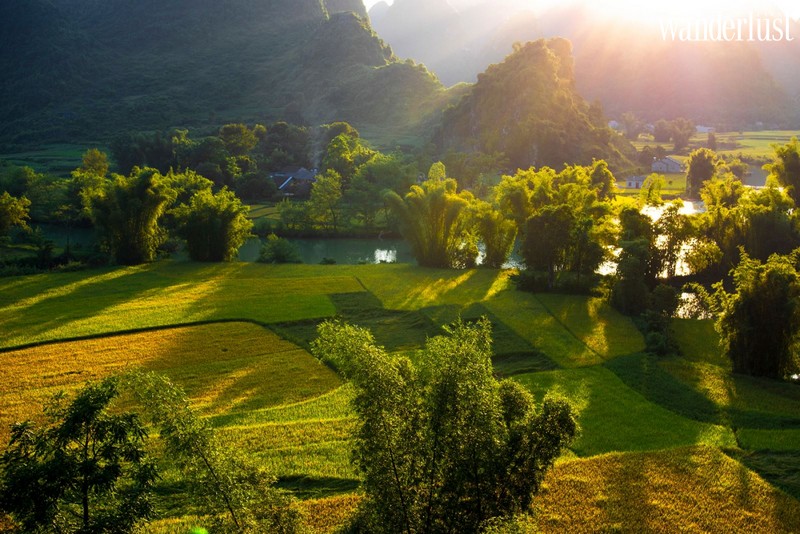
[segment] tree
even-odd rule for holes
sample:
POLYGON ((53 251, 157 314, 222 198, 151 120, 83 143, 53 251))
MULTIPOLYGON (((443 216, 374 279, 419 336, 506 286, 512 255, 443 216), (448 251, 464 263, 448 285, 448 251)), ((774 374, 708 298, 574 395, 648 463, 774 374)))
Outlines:
POLYGON ((187 480, 187 484, 194 496, 202 498, 203 502, 199 503, 210 515, 214 532, 230 532, 238 534, 258 534, 266 532, 278 534, 293 534, 300 531, 299 515, 286 494, 274 487, 275 477, 243 456, 241 452, 223 443, 205 419, 198 416, 190 407, 185 392, 162 375, 134 371, 122 376, 120 380, 142 407, 150 423, 157 428, 165 457, 175 462, 187 480))
POLYGON ((10 445, 1 458, 0 508, 9 513, 26 532, 123 533, 132 531, 135 525, 153 513, 151 498, 157 473, 154 464, 148 459, 145 446, 146 430, 135 413, 110 410, 109 406, 118 394, 118 381, 114 378, 85 386, 69 404, 65 404, 63 395, 55 397, 45 410, 46 424, 40 427, 29 421, 13 425, 10 445))
POLYGON ((537 212, 528 220, 522 252, 527 266, 532 269, 547 270, 549 278, 548 286, 552 289, 555 283, 555 271, 563 269, 566 263, 566 253, 569 247, 575 218, 569 206, 563 204, 558 206, 548 206, 537 212))
POLYGON ((690 139, 696 132, 696 128, 693 122, 684 118, 679 118, 672 121, 671 125, 672 129, 671 135, 675 150, 677 151, 686 147, 690 139))
POLYGON ((616 180, 612 172, 609 170, 607 162, 603 160, 595 160, 589 170, 591 183, 591 187, 596 190, 600 200, 610 200, 614 198, 617 189, 616 184, 616 180))
POLYGON ((413 185, 404 198, 392 191, 386 194, 385 199, 393 214, 398 218, 401 232, 410 245, 413 254, 420 266, 444 268, 461 268, 474 266, 478 252, 476 241, 472 232, 472 221, 467 209, 475 198, 467 192, 456 193, 457 182, 450 178, 442 180, 428 180, 421 185, 413 185))
POLYGON ((797 348, 800 337, 800 277, 796 269, 798 252, 788 256, 772 255, 765 264, 743 253, 741 263, 732 271, 735 293, 727 295, 719 284, 717 297, 721 310, 716 326, 721 338, 723 349, 732 362, 734 372, 752 375, 783 379, 800 369, 797 348))
POLYGON ((687 193, 690 195, 698 195, 705 183, 710 180, 715 175, 719 161, 715 152, 707 148, 700 148, 691 153, 688 160, 687 181, 687 193))
POLYGON ((105 178, 109 170, 109 165, 107 155, 98 149, 94 148, 86 151, 82 157, 82 164, 78 171, 83 174, 89 174, 91 175, 105 178))
POLYGON ((0 237, 5 236, 12 227, 19 226, 23 228, 27 228, 27 221, 29 218, 30 201, 25 197, 17 198, 13 197, 7 192, 3 192, 0 196, 0 237))
POLYGON ((655 241, 661 252, 667 278, 671 278, 675 276, 683 248, 692 236, 692 228, 687 216, 680 213, 683 201, 676 201, 667 206, 656 223, 656 231, 660 237, 655 241))
POLYGON ((475 208, 475 216, 477 233, 485 248, 485 254, 482 264, 487 267, 498 269, 502 267, 508 259, 514 246, 517 233, 517 227, 513 220, 506 219, 499 210, 495 209, 487 202, 477 201, 475 208))
POLYGON ((656 142, 661 143, 667 143, 672 138, 673 132, 673 128, 671 123, 663 119, 659 119, 654 125, 654 138, 656 142))
POLYGON ((219 137, 223 142, 229 154, 236 156, 242 156, 247 154, 258 144, 258 139, 253 131, 249 129, 245 124, 228 124, 223 126, 219 132, 219 137))
POLYGON ((532 395, 518 383, 511 380, 498 381, 492 373, 490 324, 485 318, 474 324, 455 323, 444 336, 430 339, 414 364, 407 358, 387 354, 365 329, 328 321, 318 327, 319 337, 312 344, 312 353, 340 369, 356 388, 353 407, 358 419, 352 458, 362 477, 366 498, 362 501, 355 528, 362 532, 413 533, 455 532, 476 534, 491 518, 506 517, 528 510, 546 471, 578 430, 571 408, 562 401, 546 398, 540 410, 535 409, 532 395))
POLYGON ((231 261, 236 258, 239 249, 250 236, 253 224, 247 217, 250 208, 243 205, 233 192, 223 189, 215 194, 209 189, 202 189, 193 196, 188 205, 184 204, 173 210, 177 225, 177 233, 187 241, 187 246, 190 257, 193 261, 210 261, 214 262, 231 261))
POLYGON ((775 159, 773 163, 765 166, 765 170, 769 172, 771 176, 775 177, 780 185, 786 187, 796 205, 800 205, 800 143, 796 137, 793 137, 791 141, 785 145, 773 145, 775 155, 775 159))
POLYGON ((398 156, 379 154, 358 168, 343 199, 356 219, 360 219, 366 228, 374 227, 378 215, 385 210, 383 195, 384 191, 391 190, 398 192, 407 191, 414 179, 416 173, 410 165, 404 164, 398 156))
POLYGON ((296 247, 289 241, 274 234, 270 234, 262 248, 257 262, 264 263, 274 264, 295 263, 302 263, 302 260, 296 247))
POLYGON ((625 132, 626 138, 632 141, 636 141, 644 128, 644 124, 633 112, 627 112, 622 114, 621 119, 621 123, 625 132))
POLYGON ((709 131, 706 146, 709 150, 716 151, 717 151, 718 147, 717 139, 715 133, 711 131, 709 131))
POLYGON ((317 175, 316 180, 312 185, 308 208, 310 214, 313 219, 319 222, 327 229, 336 232, 338 227, 341 209, 342 189, 342 179, 337 171, 330 169, 321 175, 317 175))
POLYGON ((165 182, 163 177, 154 169, 144 169, 134 168, 129 177, 118 175, 100 191, 89 199, 93 221, 100 231, 106 244, 119 264, 134 265, 154 260, 158 245, 164 240, 164 235, 159 226, 159 221, 168 206, 175 198, 175 193, 165 182))
POLYGON ((345 134, 340 134, 332 139, 326 149, 322 159, 322 168, 326 170, 332 170, 337 172, 341 178, 343 188, 347 189, 352 178, 359 167, 367 162, 374 157, 378 153, 365 146, 360 138, 351 137, 345 134))

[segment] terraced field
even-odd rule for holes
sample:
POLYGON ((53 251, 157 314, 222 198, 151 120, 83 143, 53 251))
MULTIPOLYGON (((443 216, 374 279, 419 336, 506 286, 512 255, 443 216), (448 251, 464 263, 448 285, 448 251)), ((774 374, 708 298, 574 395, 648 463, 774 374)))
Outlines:
MULTIPOLYGON (((341 266, 271 266, 252 264, 206 265, 165 261, 145 266, 0 280, 0 441, 7 440, 9 422, 38 414, 42 402, 55 391, 75 389, 87 381, 133 366, 167 374, 186 389, 195 407, 217 428, 223 439, 259 458, 279 476, 279 484, 296 495, 313 531, 329 532, 344 522, 359 500, 357 475, 349 462, 348 441, 354 422, 347 405, 351 392, 338 375, 305 351, 319 319, 336 315, 372 329, 378 341, 392 351, 411 352, 460 315, 468 319, 486 315, 494 323, 496 373, 517 379, 540 398, 548 391, 565 396, 578 411, 582 432, 569 453, 550 474, 528 524, 532 530, 559 532, 606 531, 788 532, 800 530, 800 387, 731 376, 727 363, 719 355, 710 323, 677 321, 675 333, 685 355, 659 360, 641 353, 645 343, 632 323, 599 300, 573 296, 531 295, 515 291, 507 273, 489 270, 458 272, 423 269, 405 265, 341 266)), ((199 521, 180 499, 180 492, 166 475, 161 487, 160 518, 150 531, 184 533, 199 521)))

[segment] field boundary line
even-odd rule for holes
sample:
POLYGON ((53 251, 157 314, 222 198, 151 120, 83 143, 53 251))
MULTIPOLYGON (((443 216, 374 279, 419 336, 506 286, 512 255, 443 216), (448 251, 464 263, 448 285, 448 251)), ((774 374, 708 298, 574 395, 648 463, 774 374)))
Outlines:
POLYGON ((189 322, 121 330, 116 331, 79 336, 39 341, 8 347, 0 347, 0 354, 2 354, 35 348, 66 343, 85 341, 114 337, 175 329, 218 324, 243 323, 258 326, 266 330, 283 339, 280 335, 270 328, 269 324, 259 321, 251 319, 238 319, 228 318, 226 319, 219 319, 189 322))

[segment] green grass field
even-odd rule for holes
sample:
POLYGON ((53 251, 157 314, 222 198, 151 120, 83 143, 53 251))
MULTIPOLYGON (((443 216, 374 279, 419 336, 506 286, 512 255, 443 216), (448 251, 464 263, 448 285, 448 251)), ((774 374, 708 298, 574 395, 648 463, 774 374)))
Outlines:
POLYGON ((15 165, 32 167, 36 172, 61 176, 69 176, 71 171, 80 165, 82 156, 88 149, 97 148, 107 152, 106 148, 99 144, 86 143, 78 145, 74 144, 57 144, 43 145, 35 150, 20 152, 0 154, 0 160, 5 160, 15 165))
MULTIPOLYGON (((598 298, 517 293, 507 272, 489 270, 449 271, 398 265, 275 266, 239 263, 215 265, 167 261, 146 266, 0 279, 0 437, 7 439, 9 422, 35 416, 48 396, 132 366, 165 373, 186 389, 194 406, 216 428, 225 441, 259 459, 278 476, 280 486, 295 494, 313 532, 332 532, 357 505, 358 476, 349 460, 349 440, 355 421, 347 405, 353 393, 338 375, 309 355, 306 348, 320 319, 336 316, 369 328, 388 350, 408 354, 460 316, 470 320, 486 314, 494 325, 497 374, 518 380, 541 400, 548 392, 566 398, 577 411, 581 431, 570 452, 549 475, 531 520, 533 531, 629 531, 642 520, 646 531, 663 531, 663 524, 687 531, 726 532, 741 530, 788 532, 800 516, 800 484, 793 466, 800 464, 800 387, 734 376, 719 351, 711 323, 676 320, 675 331, 683 356, 663 359, 643 355, 644 340, 632 323, 598 298)), ((194 518, 167 475, 159 490, 165 504, 150 532, 185 533, 203 519, 194 518)))

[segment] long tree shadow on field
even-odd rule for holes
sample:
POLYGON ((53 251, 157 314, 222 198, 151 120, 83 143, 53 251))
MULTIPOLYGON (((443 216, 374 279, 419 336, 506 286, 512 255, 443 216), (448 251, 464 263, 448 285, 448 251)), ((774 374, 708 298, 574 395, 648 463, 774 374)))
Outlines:
MULTIPOLYGON (((391 352, 416 350, 423 347, 429 337, 440 335, 444 332, 443 327, 458 320, 473 321, 486 316, 492 322, 493 352, 493 363, 498 374, 505 376, 560 368, 557 364, 518 335, 481 304, 475 303, 465 308, 457 305, 434 306, 413 311, 386 310, 376 296, 369 292, 337 294, 329 296, 337 309, 337 317, 344 321, 369 329, 378 343, 391 352)), ((316 335, 316 328, 320 321, 311 320, 270 325, 278 334, 307 348, 316 335)))
POLYGON ((775 429, 790 428, 800 428, 800 415, 796 416, 744 409, 735 407, 720 407, 700 392, 692 388, 669 373, 660 365, 658 357, 640 353, 617 358, 603 364, 626 384, 652 402, 678 414, 697 421, 739 428, 775 429))
POLYGON ((726 451, 727 454, 761 476, 770 483, 779 488, 796 499, 800 500, 800 451, 785 451, 779 452, 764 450, 766 451, 726 451))
POLYGON ((105 311, 123 303, 136 300, 141 294, 151 291, 162 291, 181 282, 162 276, 156 269, 154 264, 135 267, 120 268, 91 274, 74 282, 42 292, 38 295, 10 303, 0 310, 0 326, 3 332, 0 344, 9 347, 32 343, 104 333, 109 333, 115 329, 100 326, 96 329, 74 330, 69 326, 78 321, 102 315, 105 311))

